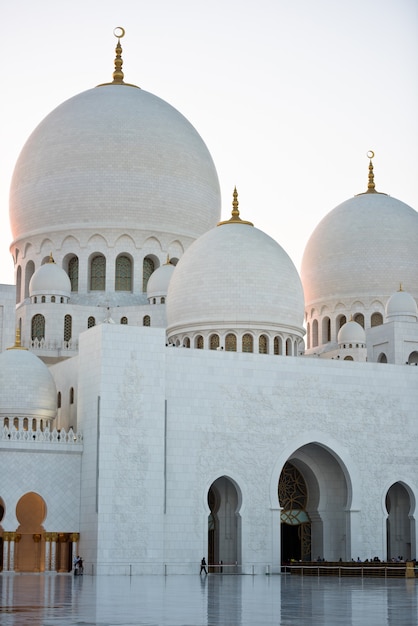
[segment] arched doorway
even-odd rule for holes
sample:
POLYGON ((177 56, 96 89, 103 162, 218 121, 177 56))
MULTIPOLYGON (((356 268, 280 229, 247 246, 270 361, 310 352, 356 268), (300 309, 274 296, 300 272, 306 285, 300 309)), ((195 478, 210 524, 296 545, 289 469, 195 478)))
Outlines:
POLYGON ((281 533, 282 561, 286 563, 293 560, 300 561, 311 561, 311 526, 309 516, 306 511, 307 499, 307 487, 304 478, 298 469, 292 464, 287 462, 282 471, 280 477, 278 491, 279 501, 282 507, 281 516, 281 533))
POLYGON ((44 500, 36 493, 30 492, 21 497, 16 506, 16 516, 19 523, 17 530, 19 539, 15 554, 15 571, 30 572, 35 572, 44 571, 44 555, 42 539, 44 529, 42 524, 46 516, 46 505, 44 500))
POLYGON ((331 561, 345 560, 351 558, 351 540, 348 534, 352 491, 346 468, 339 457, 329 448, 318 443, 310 443, 299 448, 289 456, 282 469, 278 483, 278 499, 281 510, 281 558, 283 563, 291 559, 300 560, 315 560, 319 558, 331 561))
POLYGON ((410 517, 411 505, 411 500, 410 495, 406 488, 401 483, 397 482, 391 486, 386 495, 386 507, 388 515, 387 520, 387 559, 397 559, 401 557, 405 560, 411 559, 412 555, 411 534, 411 521, 410 517))
POLYGON ((235 483, 226 476, 222 476, 212 483, 208 493, 208 504, 210 511, 208 519, 208 564, 218 566, 210 570, 215 572, 234 573, 236 569, 235 565, 241 563, 241 520, 239 512, 241 502, 241 498, 235 483), (222 569, 219 564, 225 565, 222 569))

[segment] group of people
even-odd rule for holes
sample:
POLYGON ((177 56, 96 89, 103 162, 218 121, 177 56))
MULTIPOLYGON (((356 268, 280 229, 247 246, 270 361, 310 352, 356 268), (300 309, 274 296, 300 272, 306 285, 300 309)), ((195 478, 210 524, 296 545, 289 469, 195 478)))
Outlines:
POLYGON ((73 560, 73 564, 74 576, 81 575, 83 575, 83 561, 81 557, 77 555, 73 560))

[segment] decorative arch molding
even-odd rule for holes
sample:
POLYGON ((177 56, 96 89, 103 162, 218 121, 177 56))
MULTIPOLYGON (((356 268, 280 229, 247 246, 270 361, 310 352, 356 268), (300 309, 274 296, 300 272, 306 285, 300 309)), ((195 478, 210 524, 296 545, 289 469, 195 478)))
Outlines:
POLYGON ((44 238, 41 242, 39 247, 39 251, 42 256, 46 256, 49 258, 50 254, 55 251, 56 247, 56 246, 52 241, 50 238, 44 238))
POLYGON ((133 249, 139 249, 139 247, 137 246, 135 241, 132 236, 126 233, 121 235, 117 237, 112 245, 112 247, 120 249, 122 251, 126 248, 130 250, 133 249))
POLYGON ((149 253, 156 253, 161 254, 161 253, 163 249, 161 242, 155 237, 148 237, 148 238, 144 240, 143 244, 141 247, 145 256, 149 255, 149 253))
POLYGON ((95 251, 106 252, 109 247, 109 240, 99 233, 95 233, 89 237, 87 241, 87 245, 90 249, 94 249, 95 251))
POLYGON ((177 258, 181 257, 184 253, 184 247, 182 243, 178 240, 172 240, 167 246, 168 252, 170 259, 173 257, 177 258))
MULTIPOLYGON (((295 453, 299 449, 310 445, 321 447, 327 451, 336 461, 341 469, 345 479, 347 487, 347 509, 355 510, 360 509, 361 496, 362 492, 362 483, 358 474, 357 467, 346 448, 338 441, 326 434, 313 431, 308 431, 288 442, 273 466, 272 471, 269 490, 270 494, 270 509, 279 509, 277 493, 277 488, 282 470, 285 464, 295 453)), ((310 460, 311 467, 315 467, 315 461, 310 460)))
POLYGON ((22 258, 23 259, 25 259, 35 251, 34 246, 31 244, 33 243, 26 243, 24 247, 22 258))
POLYGON ((415 484, 410 478, 403 476, 394 476, 391 480, 386 482, 383 488, 381 496, 381 505, 382 511, 385 517, 389 516, 388 515, 386 504, 386 497, 389 491, 394 485, 398 484, 402 485, 407 492, 410 498, 411 507, 409 515, 415 518, 418 512, 417 510, 418 494, 418 484, 415 484))
POLYGON ((68 235, 63 238, 60 245, 55 248, 58 250, 62 250, 64 254, 73 253, 74 249, 79 253, 81 246, 81 242, 78 238, 73 235, 68 235))
POLYGON ((233 484, 236 490, 238 498, 238 505, 237 509, 241 515, 244 513, 248 502, 248 495, 245 488, 246 482, 242 476, 237 475, 238 472, 225 468, 226 471, 218 470, 215 475, 215 472, 205 485, 202 495, 203 501, 202 501, 204 513, 207 515, 211 512, 208 503, 208 495, 211 487, 219 478, 226 478, 233 484))
POLYGON ((323 305, 321 308, 319 315, 321 316, 325 315, 329 315, 331 311, 328 305, 323 305))
POLYGON ((340 313, 345 314, 346 308, 347 310, 347 305, 339 301, 334 307, 334 309, 333 309, 335 313, 340 313))

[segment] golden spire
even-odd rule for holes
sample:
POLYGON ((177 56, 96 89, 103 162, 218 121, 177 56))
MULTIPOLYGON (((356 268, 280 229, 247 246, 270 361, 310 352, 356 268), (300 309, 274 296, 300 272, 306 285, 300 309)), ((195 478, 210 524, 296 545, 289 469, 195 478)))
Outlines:
POLYGON ((50 254, 49 258, 48 263, 55 263, 54 259, 52 255, 52 252, 50 252, 50 254))
POLYGON ((233 207, 231 214, 231 218, 228 220, 219 222, 217 225, 218 226, 226 224, 236 224, 238 223, 253 226, 253 223, 249 221, 243 221, 239 216, 238 204, 239 206, 238 197, 238 193, 236 187, 234 187, 232 207, 233 207))
POLYGON ((368 169, 369 169, 368 178, 368 184, 367 191, 362 193, 356 194, 357 196, 366 194, 375 193, 383 195, 388 195, 381 192, 378 192, 375 187, 374 177, 374 173, 372 160, 375 155, 374 151, 370 150, 366 153, 369 160, 369 164, 368 169))
POLYGON ((169 265, 171 264, 169 254, 167 254, 166 262, 165 265, 169 265))
POLYGON ((403 291, 403 287, 401 282, 399 288, 398 292, 402 292, 403 291))
POLYGON ((22 347, 21 344, 21 337, 20 328, 18 327, 16 328, 15 337, 15 345, 11 347, 7 348, 7 350, 11 350, 15 349, 22 350, 27 350, 27 348, 22 347))
POLYGON ((125 29, 122 27, 116 27, 113 32, 114 35, 117 39, 117 44, 115 50, 115 57, 114 64, 115 68, 113 74, 113 81, 110 83, 106 83, 98 85, 98 87, 102 86, 113 85, 122 85, 139 88, 136 85, 130 84, 124 82, 124 74, 122 70, 123 61, 122 56, 122 47, 120 41, 125 35, 125 29))

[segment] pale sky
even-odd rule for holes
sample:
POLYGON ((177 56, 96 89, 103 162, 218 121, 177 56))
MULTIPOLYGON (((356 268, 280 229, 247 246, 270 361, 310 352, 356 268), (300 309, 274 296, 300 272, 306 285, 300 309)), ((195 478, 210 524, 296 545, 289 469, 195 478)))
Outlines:
POLYGON ((251 221, 279 242, 299 268, 306 241, 319 221, 335 206, 367 188, 368 163, 366 152, 373 149, 376 188, 418 208, 418 0, 243 0, 70 0, 15 0, 3 4, 0 14, 2 21, 1 52, 3 80, 0 116, 0 283, 14 283, 9 245, 8 192, 15 161, 29 134, 47 114, 67 98, 111 79, 115 44, 113 29, 122 25, 127 33, 122 41, 125 79, 166 100, 188 118, 206 142, 216 165, 222 192, 223 218, 230 216, 233 187, 238 188, 241 217, 251 221))

